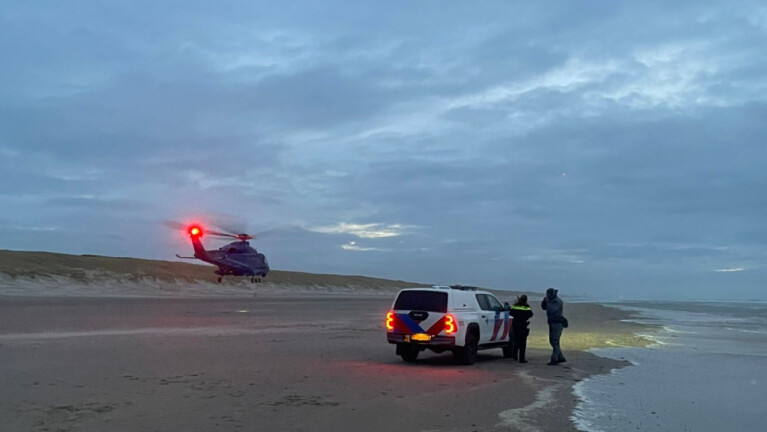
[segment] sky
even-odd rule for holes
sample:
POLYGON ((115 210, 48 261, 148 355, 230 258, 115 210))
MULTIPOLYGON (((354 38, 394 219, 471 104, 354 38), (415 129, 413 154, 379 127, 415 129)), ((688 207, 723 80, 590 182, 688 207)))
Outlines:
MULTIPOLYGON (((184 2, 0 1, 0 248, 167 259, 192 252, 188 239, 162 221, 201 222, 259 234, 252 244, 267 256, 273 269, 372 276, 439 284, 470 284, 491 288, 542 292, 551 285, 564 294, 601 298, 674 299, 767 299, 767 6, 760 1, 512 2, 389 1, 184 2)), ((223 243, 204 239, 208 249, 223 243)))

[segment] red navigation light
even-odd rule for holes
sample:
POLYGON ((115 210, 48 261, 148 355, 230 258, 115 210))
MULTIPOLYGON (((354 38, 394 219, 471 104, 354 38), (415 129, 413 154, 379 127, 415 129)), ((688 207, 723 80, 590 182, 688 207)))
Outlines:
POLYGON ((388 331, 392 331, 394 328, 394 316, 395 316, 394 312, 391 311, 387 313, 386 318, 385 324, 388 331))
POLYGON ((191 237, 199 237, 202 235, 202 231, 200 228, 196 226, 192 226, 189 230, 189 233, 191 237))
POLYGON ((457 330, 457 326, 455 320, 453 316, 449 314, 448 313, 445 317, 445 333, 449 335, 454 334, 457 330))

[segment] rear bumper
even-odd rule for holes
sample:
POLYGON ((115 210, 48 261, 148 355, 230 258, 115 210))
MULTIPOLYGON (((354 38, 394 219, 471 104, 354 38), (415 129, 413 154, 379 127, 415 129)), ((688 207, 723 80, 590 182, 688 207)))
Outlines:
POLYGON ((406 336, 411 336, 401 333, 387 333, 387 341, 391 344, 399 344, 406 343, 426 348, 443 350, 448 349, 452 349, 455 345, 455 338, 451 336, 439 336, 441 335, 432 336, 431 340, 427 341, 414 341, 412 340, 406 341, 406 336))

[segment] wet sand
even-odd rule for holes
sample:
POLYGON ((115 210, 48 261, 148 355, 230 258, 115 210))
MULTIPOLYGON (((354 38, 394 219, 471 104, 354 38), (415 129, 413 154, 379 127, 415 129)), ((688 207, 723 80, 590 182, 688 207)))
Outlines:
POLYGON ((535 311, 527 365, 504 359, 500 349, 481 351, 475 366, 454 366, 451 354, 423 353, 416 364, 404 364, 384 338, 383 319, 392 298, 348 296, 307 298, 172 299, 0 297, 0 431, 319 431, 387 431, 404 429, 413 431, 534 430, 575 430, 569 418, 575 401, 571 385, 587 376, 622 366, 624 362, 602 358, 583 351, 591 346, 632 345, 644 343, 632 334, 641 327, 620 321, 627 313, 593 304, 566 304, 566 313, 571 323, 561 342, 569 362, 556 367, 545 366, 550 352, 546 341, 544 312, 533 303, 535 311))

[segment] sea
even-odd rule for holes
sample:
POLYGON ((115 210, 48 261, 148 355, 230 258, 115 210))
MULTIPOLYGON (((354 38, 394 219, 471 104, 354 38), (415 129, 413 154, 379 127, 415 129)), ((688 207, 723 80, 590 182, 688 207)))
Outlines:
POLYGON ((639 317, 631 321, 657 326, 657 330, 643 335, 654 342, 648 347, 619 347, 590 350, 600 356, 630 361, 630 366, 613 370, 609 374, 593 376, 576 384, 575 392, 579 399, 572 418, 578 430, 590 432, 633 431, 687 431, 706 432, 767 430, 767 302, 622 302, 609 305, 635 312, 639 317))

